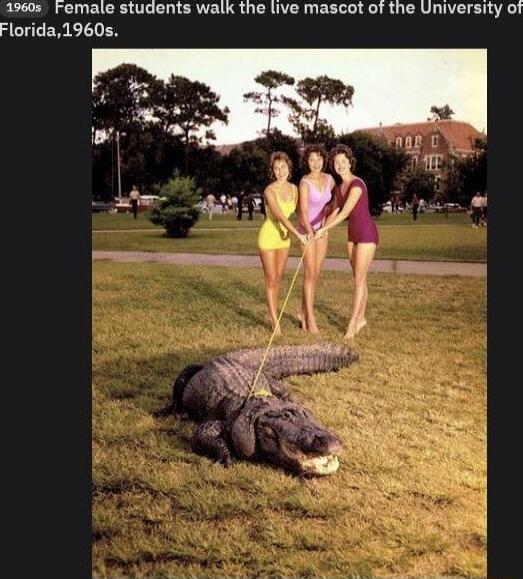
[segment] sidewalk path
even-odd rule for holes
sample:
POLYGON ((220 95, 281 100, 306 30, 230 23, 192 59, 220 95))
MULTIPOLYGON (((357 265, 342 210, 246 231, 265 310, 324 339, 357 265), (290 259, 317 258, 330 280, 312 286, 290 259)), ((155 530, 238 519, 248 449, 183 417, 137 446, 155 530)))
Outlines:
MULTIPOLYGON (((170 264, 223 266, 232 267, 260 267, 260 261, 258 256, 246 255, 173 253, 126 251, 97 251, 92 252, 92 259, 121 262, 146 262, 170 264)), ((487 275, 487 263, 459 262, 428 261, 391 260, 373 260, 370 272, 394 273, 420 275, 449 275, 483 277, 487 275)), ((324 270, 349 271, 348 258, 326 258, 324 265, 324 270)), ((295 268, 300 260, 296 257, 289 257, 289 268, 295 268)))

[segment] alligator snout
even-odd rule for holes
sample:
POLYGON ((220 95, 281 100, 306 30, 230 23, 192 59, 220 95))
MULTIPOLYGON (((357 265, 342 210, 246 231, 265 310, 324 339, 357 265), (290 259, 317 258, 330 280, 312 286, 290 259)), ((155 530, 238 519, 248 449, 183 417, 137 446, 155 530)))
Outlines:
POLYGON ((317 434, 314 441, 313 446, 315 452, 325 455, 340 455, 343 449, 341 442, 339 438, 333 434, 328 432, 322 432, 317 434))

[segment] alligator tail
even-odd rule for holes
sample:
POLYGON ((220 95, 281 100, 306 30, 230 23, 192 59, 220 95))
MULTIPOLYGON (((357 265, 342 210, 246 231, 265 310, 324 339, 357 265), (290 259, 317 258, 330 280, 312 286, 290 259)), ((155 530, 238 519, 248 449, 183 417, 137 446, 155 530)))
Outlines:
POLYGON ((182 404, 182 399, 185 388, 194 375, 198 373, 204 366, 202 365, 188 365, 181 371, 173 383, 173 396, 171 408, 171 413, 183 411, 182 404))
POLYGON ((274 378, 279 379, 290 375, 309 374, 334 371, 347 366, 358 360, 358 352, 346 346, 333 343, 319 343, 314 345, 292 346, 285 346, 277 347, 270 351, 264 367, 264 372, 274 378))

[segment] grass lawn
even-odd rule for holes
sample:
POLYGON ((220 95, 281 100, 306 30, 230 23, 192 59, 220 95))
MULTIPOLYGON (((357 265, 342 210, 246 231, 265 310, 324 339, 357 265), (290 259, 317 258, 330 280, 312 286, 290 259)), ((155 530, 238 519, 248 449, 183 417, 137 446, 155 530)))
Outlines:
MULTIPOLYGON (((486 261, 487 251, 487 235, 486 228, 474 229, 460 225, 433 225, 429 226, 407 225, 391 226, 383 225, 378 221, 380 240, 376 258, 381 259, 454 260, 461 261, 486 261)), ((99 250, 123 250, 186 253, 243 254, 257 254, 256 242, 258 227, 247 230, 232 228, 225 230, 207 230, 194 227, 186 239, 170 239, 165 236, 163 228, 144 231, 94 231, 92 237, 92 248, 99 250)), ((328 257, 346 257, 346 226, 338 226, 330 235, 328 257)), ((292 255, 298 255, 299 251, 297 242, 294 238, 290 249, 292 255)))
MULTIPOLYGON (((171 382, 184 365, 208 360, 213 356, 236 348, 265 345, 268 340, 261 270, 93 262, 93 576, 219 577, 297 576, 306 577, 386 577, 486 576, 486 279, 371 274, 368 325, 355 340, 361 359, 357 364, 338 373, 286 378, 287 385, 326 426, 339 433, 345 447, 339 472, 328 478, 303 480, 271 467, 241 462, 226 470, 189 451, 194 423, 172 416, 157 419, 153 413, 169 403, 171 382)), ((339 340, 345 326, 351 288, 347 274, 325 271, 318 289, 317 312, 324 339, 339 340)), ((301 296, 295 290, 284 315, 280 343, 296 344, 313 340, 300 333, 296 317, 301 296)))
MULTIPOLYGON (((153 229, 162 229, 149 222, 149 212, 138 213, 138 219, 134 219, 131 213, 114 214, 104 213, 92 214, 92 231, 100 230, 153 229)), ((252 227, 257 229, 263 221, 263 216, 255 211, 253 221, 249 221, 245 214, 242 221, 237 221, 235 213, 215 214, 211 222, 206 215, 201 215, 194 228, 241 228, 252 227)), ((469 215, 461 213, 447 214, 428 213, 419 215, 418 224, 423 225, 454 225, 471 226, 471 220, 469 215)), ((398 215, 392 215, 384 213, 377 218, 378 225, 413 225, 412 214, 398 215)))

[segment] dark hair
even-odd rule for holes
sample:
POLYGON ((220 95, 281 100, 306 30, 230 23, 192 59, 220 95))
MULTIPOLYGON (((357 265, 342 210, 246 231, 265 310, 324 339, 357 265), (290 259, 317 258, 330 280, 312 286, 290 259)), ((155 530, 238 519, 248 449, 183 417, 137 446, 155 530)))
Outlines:
POLYGON ((325 149, 322 145, 317 144, 313 144, 306 147, 303 153, 302 160, 302 169, 304 174, 310 173, 310 168, 308 163, 309 157, 312 153, 316 153, 320 155, 323 159, 323 170, 327 169, 328 163, 328 155, 325 149))
POLYGON ((356 159, 354 156, 351 148, 342 144, 338 144, 330 150, 330 160, 333 170, 334 159, 337 155, 342 154, 350 161, 351 167, 351 171, 354 172, 356 168, 356 159))
POLYGON ((276 161, 282 161, 286 162, 289 170, 289 174, 288 179, 290 179, 292 172, 293 168, 293 164, 289 156, 285 152, 281 151, 276 151, 271 154, 269 162, 269 170, 270 178, 274 180, 276 178, 273 170, 273 166, 276 161))

